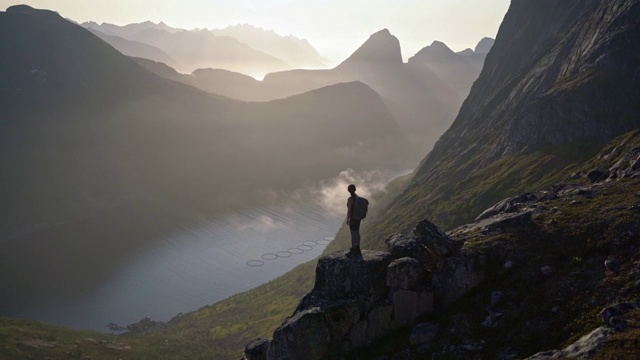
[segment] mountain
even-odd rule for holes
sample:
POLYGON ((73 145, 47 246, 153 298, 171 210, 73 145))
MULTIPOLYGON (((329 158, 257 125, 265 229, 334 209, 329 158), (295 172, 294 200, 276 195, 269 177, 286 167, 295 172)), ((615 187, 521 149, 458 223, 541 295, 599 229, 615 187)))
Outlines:
POLYGON ((117 267, 148 247, 165 231, 172 231, 200 215, 266 202, 258 193, 296 189, 327 179, 348 168, 364 171, 385 168, 399 170, 409 166, 407 158, 413 151, 380 96, 360 82, 343 83, 272 102, 246 103, 206 93, 193 87, 154 75, 85 29, 62 19, 57 13, 15 5, 0 13, 0 112, 2 181, 0 192, 4 216, 0 222, 0 276, 2 315, 20 312, 33 299, 55 299, 97 286, 90 279, 108 277, 117 267))
POLYGON ((385 29, 372 35, 347 59, 333 69, 319 70, 306 70, 302 69, 271 73, 259 82, 252 82, 241 76, 219 71, 201 70, 192 74, 197 80, 190 78, 184 78, 188 83, 210 92, 249 101, 265 101, 285 97, 337 83, 355 81, 363 82, 380 94, 403 130, 410 140, 413 147, 417 148, 416 161, 433 146, 438 136, 443 133, 452 121, 468 91, 468 87, 475 79, 481 68, 481 63, 452 54, 460 64, 454 69, 460 72, 451 77, 449 73, 439 74, 435 73, 446 66, 432 66, 426 62, 416 61, 405 65, 402 60, 399 40, 385 29))
MULTIPOLYGON (((126 55, 146 58, 156 61, 163 62, 183 72, 189 73, 199 68, 218 68, 223 64, 227 70, 262 75, 272 71, 296 68, 323 68, 326 61, 313 47, 307 40, 298 38, 294 36, 280 36, 273 31, 269 31, 246 24, 211 30, 204 29, 189 31, 183 29, 170 27, 161 22, 157 24, 149 21, 138 23, 121 26, 105 23, 85 22, 81 26, 109 35, 129 40, 150 40, 147 44, 156 46, 162 42, 154 37, 150 37, 152 33, 157 37, 166 37, 170 34, 186 32, 200 38, 199 40, 193 39, 189 41, 205 42, 206 46, 200 42, 199 46, 218 47, 218 52, 231 54, 239 48, 244 54, 238 57, 237 61, 267 62, 251 67, 242 67, 238 64, 230 64, 230 58, 223 62, 210 54, 204 57, 209 59, 209 63, 192 59, 182 59, 187 61, 188 66, 174 65, 168 63, 157 57, 147 57, 140 53, 127 52, 126 55), (232 38, 256 51, 249 50, 243 46, 233 42, 222 42, 226 38, 232 38), (280 64, 276 66, 273 57, 287 65, 280 64), (205 39, 207 30, 211 33, 209 38, 205 39), (224 45, 230 49, 219 48, 224 45), (265 58, 264 53, 272 57, 265 58), (139 35, 142 31, 145 36, 139 35)), ((205 56, 196 52, 190 54, 196 58, 205 56)), ((178 57, 188 55, 182 52, 178 57)), ((168 45, 172 49, 176 45, 168 45)))
POLYGON ((495 42, 495 40, 494 39, 485 37, 485 38, 481 39, 479 43, 477 45, 474 50, 474 53, 479 54, 488 54, 495 42))
POLYGON ((210 31, 217 36, 227 36, 237 39, 255 49, 272 55, 277 58, 282 60, 293 68, 321 68, 326 67, 326 61, 307 40, 298 38, 294 36, 281 36, 277 34, 273 30, 269 31, 264 29, 255 27, 248 24, 241 24, 233 26, 229 26, 223 29, 214 29, 210 31))
POLYGON ((152 29, 164 31, 171 33, 182 31, 183 29, 174 28, 167 25, 162 22, 157 23, 157 24, 150 21, 139 23, 134 23, 121 26, 104 22, 100 24, 91 21, 80 24, 85 28, 99 31, 105 34, 121 37, 126 39, 131 36, 143 30, 152 29))
POLYGON ((291 66, 273 56, 261 51, 256 50, 234 38, 223 36, 217 36, 206 30, 198 30, 173 32, 152 28, 147 28, 129 36, 128 39, 153 45, 163 50, 183 66, 177 70, 187 73, 200 68, 220 68, 252 75, 263 75, 264 73, 289 69, 291 66))
POLYGON ((118 36, 105 34, 96 29, 89 28, 90 31, 123 54, 128 56, 135 57, 144 58, 163 63, 173 68, 180 68, 179 64, 162 50, 154 46, 139 42, 124 39, 118 36))
MULTIPOLYGON (((88 342, 86 334, 76 334, 70 341, 65 332, 42 325, 2 319, 9 341, 3 350, 13 358, 31 358, 33 351, 71 351, 77 347, 97 358, 120 358, 123 353, 110 353, 115 345, 139 356, 238 359, 249 339, 259 336, 271 338, 279 324, 290 325, 301 319, 311 320, 291 336, 311 336, 303 349, 317 350, 326 345, 326 340, 343 335, 366 345, 341 357, 349 359, 376 358, 527 358, 637 358, 640 333, 635 325, 640 319, 637 301, 640 221, 638 215, 640 126, 638 115, 638 30, 640 26, 640 0, 557 0, 539 1, 513 0, 482 71, 454 123, 414 173, 389 185, 388 194, 372 207, 363 229, 363 249, 387 250, 387 243, 401 245, 406 240, 409 257, 443 256, 442 262, 427 269, 448 281, 432 282, 415 258, 396 263, 395 275, 388 284, 388 272, 361 271, 372 261, 341 260, 339 251, 321 261, 341 267, 321 267, 314 273, 315 263, 306 264, 265 285, 175 319, 161 331, 122 337, 97 336, 100 341, 88 342), (401 299, 422 299, 414 294, 419 289, 425 301, 404 308, 425 310, 419 318, 404 312, 414 323, 390 332, 388 319, 395 319, 395 297, 385 304, 362 303, 356 298, 342 297, 343 307, 326 314, 327 304, 293 314, 298 306, 327 298, 300 298, 314 288, 314 274, 322 275, 314 295, 332 293, 338 296, 348 295, 347 283, 355 290, 383 289, 382 282, 401 299), (429 227, 418 226, 426 218, 440 225, 460 246, 452 252, 425 245, 429 227), (434 313, 429 313, 429 291, 437 284, 462 297, 445 307, 434 298, 434 313)), ((349 246, 344 227, 327 249, 327 255, 349 246)))
POLYGON ((502 198, 553 182, 552 174, 572 164, 587 160, 612 138, 639 126, 637 79, 633 48, 624 44, 636 38, 634 14, 637 10, 636 1, 599 2, 555 1, 544 7, 522 1, 514 1, 501 26, 494 46, 487 56, 484 67, 454 122, 417 169, 411 182, 394 203, 384 210, 385 221, 372 229, 374 235, 389 226, 395 231, 407 231, 418 219, 431 218, 448 228, 471 221, 477 214, 502 198), (412 216, 400 217, 406 211, 393 204, 421 203, 412 216))
POLYGON ((469 90, 476 79, 482 68, 485 56, 481 54, 465 55, 456 53, 443 43, 435 40, 431 45, 422 49, 408 60, 408 67, 415 69, 415 73, 428 69, 435 74, 454 91, 461 98, 465 98, 468 94, 469 90))
MULTIPOLYGON (((247 358, 264 353, 267 359, 295 357, 304 352, 309 359, 332 358, 522 358, 535 359, 572 358, 636 358, 639 333, 631 324, 637 321, 640 304, 637 300, 640 223, 637 201, 640 184, 640 73, 637 59, 640 22, 640 0, 531 2, 513 0, 484 66, 450 129, 440 139, 396 197, 366 220, 362 248, 385 251, 366 251, 356 260, 345 257, 349 234, 345 227, 317 262, 315 284, 268 339, 254 340, 247 345, 247 358), (446 234, 428 220, 439 223, 449 230, 446 234)), ((451 55, 441 45, 431 55, 451 55)))
POLYGON ((348 58, 339 65, 338 68, 346 68, 361 65, 369 65, 374 64, 379 65, 398 66, 403 63, 401 53, 400 44, 397 38, 390 33, 386 28, 376 33, 375 33, 348 58))

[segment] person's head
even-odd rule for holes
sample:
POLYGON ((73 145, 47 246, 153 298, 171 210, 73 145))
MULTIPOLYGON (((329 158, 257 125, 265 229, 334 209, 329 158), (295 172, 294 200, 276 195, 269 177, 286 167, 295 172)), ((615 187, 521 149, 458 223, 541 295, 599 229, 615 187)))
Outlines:
POLYGON ((352 194, 354 194, 356 190, 356 186, 354 184, 350 184, 348 187, 348 192, 352 194))

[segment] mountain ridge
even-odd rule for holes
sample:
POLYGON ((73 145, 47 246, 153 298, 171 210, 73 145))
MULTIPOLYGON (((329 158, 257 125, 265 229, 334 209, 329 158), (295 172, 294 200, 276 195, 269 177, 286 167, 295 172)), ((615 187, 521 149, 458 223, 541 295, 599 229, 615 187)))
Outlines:
MULTIPOLYGON (((122 26, 105 23, 85 22, 81 26, 126 39, 162 48, 164 52, 173 53, 172 57, 179 61, 174 68, 184 73, 190 73, 200 68, 207 68, 212 67, 241 72, 245 74, 262 74, 273 71, 301 67, 324 67, 324 60, 306 39, 300 39, 294 36, 281 36, 272 31, 261 29, 247 24, 243 25, 229 26, 223 29, 194 29, 190 30, 170 27, 161 22, 157 24, 150 21, 135 23, 122 26), (201 49, 192 51, 191 55, 181 53, 176 45, 171 43, 171 39, 179 36, 183 43, 198 42, 201 49), (238 61, 251 62, 253 67, 238 65, 220 58, 224 52, 228 58, 234 52, 238 53, 238 61), (206 48, 217 48, 220 54, 204 52, 206 48), (195 54, 203 60, 198 63, 192 61, 195 54), (235 39, 246 48, 225 39, 235 39), (275 59, 281 63, 276 64, 275 59)), ((137 54, 132 52, 126 55, 139 56, 140 49, 137 54)), ((112 45, 120 45, 115 40, 112 45)), ((162 61, 158 57, 151 60, 162 61)))
MULTIPOLYGON (((419 149, 418 156, 429 150, 439 135, 448 127, 471 84, 481 69, 484 56, 466 57, 454 53, 450 54, 458 65, 440 64, 431 64, 427 62, 413 61, 409 64, 404 64, 401 58, 399 40, 386 29, 375 33, 356 50, 352 56, 333 69, 313 70, 298 69, 267 74, 262 81, 249 81, 244 76, 213 70, 202 69, 189 76, 180 77, 182 81, 210 92, 249 101, 267 101, 288 96, 341 82, 360 81, 366 83, 381 95, 409 138, 413 147, 419 149), (426 116, 430 121, 424 122, 426 116)), ((158 69, 157 65, 148 63, 150 70, 158 69)))

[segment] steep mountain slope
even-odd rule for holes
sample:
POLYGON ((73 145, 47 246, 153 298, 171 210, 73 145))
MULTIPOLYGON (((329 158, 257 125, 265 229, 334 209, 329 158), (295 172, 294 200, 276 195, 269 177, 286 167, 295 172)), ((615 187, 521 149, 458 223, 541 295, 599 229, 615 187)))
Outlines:
POLYGON ((484 61, 484 54, 476 53, 468 55, 457 54, 450 49, 442 42, 434 41, 431 45, 424 48, 408 60, 407 66, 418 74, 426 69, 428 69, 437 76, 461 98, 466 98, 473 83, 482 69, 484 61))
POLYGON ((543 4, 514 0, 500 29, 494 46, 486 59, 484 68, 450 129, 441 138, 416 171, 414 178, 405 191, 385 211, 367 234, 371 237, 389 231, 406 231, 420 218, 430 218, 448 228, 471 220, 482 210, 504 197, 549 183, 554 172, 592 156, 602 144, 617 135, 638 127, 640 123, 640 98, 638 68, 638 48, 634 45, 638 32, 638 7, 636 1, 548 1, 543 4))
POLYGON ((200 215, 222 210, 229 206, 260 202, 257 191, 288 190, 326 179, 355 164, 359 170, 408 167, 405 158, 413 152, 378 94, 362 83, 345 83, 269 103, 245 103, 209 94, 189 86, 154 75, 89 32, 51 12, 18 5, 0 13, 0 125, 2 184, 0 191, 4 216, 0 222, 0 276, 2 315, 28 307, 30 297, 55 300, 57 296, 94 286, 88 273, 104 277, 163 233, 200 215))

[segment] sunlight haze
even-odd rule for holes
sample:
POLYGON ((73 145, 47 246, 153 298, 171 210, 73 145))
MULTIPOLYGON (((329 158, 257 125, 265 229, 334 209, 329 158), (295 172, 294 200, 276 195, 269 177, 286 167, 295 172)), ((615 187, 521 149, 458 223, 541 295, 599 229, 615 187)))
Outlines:
POLYGON ((62 16, 78 22, 93 21, 100 23, 104 22, 121 25, 146 21, 163 22, 170 26, 189 29, 198 28, 215 29, 245 23, 271 30, 281 35, 291 35, 308 40, 329 61, 329 65, 335 65, 345 59, 376 31, 386 28, 400 40, 405 61, 421 49, 435 40, 442 41, 455 51, 473 48, 481 38, 495 36, 509 4, 509 0, 402 0, 398 1, 360 0, 346 2, 334 0, 280 0, 268 1, 246 0, 240 1, 218 0, 214 1, 198 0, 175 1, 127 0, 100 1, 90 0, 33 0, 20 2, 0 0, 0 9, 19 4, 26 4, 36 8, 50 9, 59 12, 62 16))

